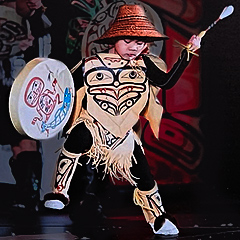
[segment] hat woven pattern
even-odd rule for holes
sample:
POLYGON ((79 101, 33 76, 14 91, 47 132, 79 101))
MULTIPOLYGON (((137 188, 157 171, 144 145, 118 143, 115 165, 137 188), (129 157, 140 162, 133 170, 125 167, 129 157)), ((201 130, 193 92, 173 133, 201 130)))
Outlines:
POLYGON ((168 37, 163 34, 159 32, 149 20, 145 14, 145 12, 143 8, 139 5, 122 5, 120 8, 114 23, 112 25, 97 41, 104 42, 112 41, 117 38, 128 37, 134 37, 143 38, 147 41, 154 39, 155 40, 161 40, 168 37))
POLYGON ((146 17, 142 17, 136 16, 133 22, 133 19, 129 17, 123 18, 116 21, 114 26, 112 28, 112 33, 114 33, 118 35, 121 35, 122 32, 124 36, 136 36, 134 35, 141 36, 145 36, 149 35, 149 32, 147 31, 156 31, 153 25, 151 24, 147 24, 146 21, 147 18, 146 17), (127 26, 128 30, 126 33, 126 26, 123 22, 127 21, 127 26))

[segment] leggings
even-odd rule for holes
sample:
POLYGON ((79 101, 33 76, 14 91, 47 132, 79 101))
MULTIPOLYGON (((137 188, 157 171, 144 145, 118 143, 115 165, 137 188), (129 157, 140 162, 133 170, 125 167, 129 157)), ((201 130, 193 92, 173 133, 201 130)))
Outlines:
MULTIPOLYGON (((155 182, 150 170, 147 160, 140 146, 135 142, 134 150, 133 154, 136 160, 136 164, 133 160, 132 162, 133 166, 130 169, 131 173, 135 176, 134 180, 137 184, 138 189, 142 191, 147 191, 151 190, 154 186, 155 182)), ((79 153, 83 153, 87 151, 91 148, 93 141, 92 135, 85 125, 84 123, 80 123, 73 128, 66 141, 64 144, 64 148, 69 152, 79 154, 79 153)))

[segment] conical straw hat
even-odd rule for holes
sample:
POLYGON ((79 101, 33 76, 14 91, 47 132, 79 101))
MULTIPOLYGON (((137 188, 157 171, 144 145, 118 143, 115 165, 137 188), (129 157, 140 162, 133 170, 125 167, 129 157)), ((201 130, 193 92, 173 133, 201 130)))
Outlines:
POLYGON ((167 36, 159 32, 149 20, 146 15, 144 9, 139 5, 122 5, 119 9, 118 13, 114 22, 106 32, 98 39, 94 42, 101 43, 106 43, 110 44, 115 42, 116 40, 126 38, 135 38, 140 39, 146 42, 150 42, 162 40, 168 38, 167 36))

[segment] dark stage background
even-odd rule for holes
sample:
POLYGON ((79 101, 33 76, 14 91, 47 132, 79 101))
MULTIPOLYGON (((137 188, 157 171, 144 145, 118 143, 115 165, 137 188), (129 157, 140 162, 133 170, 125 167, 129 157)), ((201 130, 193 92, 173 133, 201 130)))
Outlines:
POLYGON ((227 18, 217 23, 202 39, 202 46, 199 52, 200 58, 194 57, 190 65, 174 88, 164 93, 159 97, 166 111, 162 123, 160 133, 161 137, 159 141, 153 138, 147 125, 143 141, 152 166, 159 183, 190 183, 199 182, 225 192, 239 194, 239 173, 240 169, 239 158, 239 102, 240 98, 239 87, 239 60, 240 44, 239 9, 240 5, 239 1, 211 1, 158 1, 148 1, 159 14, 164 26, 165 32, 170 38, 166 43, 161 55, 170 67, 178 55, 179 50, 173 47, 175 38, 183 44, 193 34, 197 34, 206 28, 218 18, 224 7, 230 5, 234 5, 234 13, 227 18))
POLYGON ((240 100, 239 83, 240 43, 239 39, 240 33, 239 18, 240 20, 240 5, 239 1, 205 1, 205 14, 203 26, 206 26, 207 22, 211 21, 217 16, 216 12, 220 12, 223 6, 232 4, 235 8, 234 13, 228 18, 220 22, 205 37, 201 54, 201 71, 202 93, 202 108, 203 118, 200 125, 204 135, 205 152, 199 176, 207 183, 212 181, 219 189, 239 195, 239 174, 240 170, 239 157, 240 156, 239 125, 240 112, 239 106, 240 100))
MULTIPOLYGON (((142 118, 143 133, 142 139, 152 171, 158 184, 184 184, 203 183, 234 194, 239 194, 240 188, 240 182, 239 178, 240 168, 239 158, 240 154, 240 143, 239 136, 240 132, 239 123, 240 113, 239 109, 240 97, 239 83, 240 63, 240 28, 239 23, 240 15, 240 4, 238 0, 227 1, 209 0, 145 0, 141 2, 148 3, 160 17, 165 34, 171 37, 164 44, 160 55, 170 68, 177 59, 181 50, 177 45, 175 40, 185 44, 192 34, 196 34, 205 29, 218 18, 224 7, 228 5, 234 5, 235 11, 231 16, 221 21, 206 34, 202 40, 202 46, 199 52, 199 57, 194 56, 189 66, 173 89, 160 93, 158 97, 165 109, 161 127, 159 140, 154 138, 147 122, 142 118)), ((71 66, 81 58, 81 37, 70 44, 77 44, 78 48, 72 52, 71 47, 65 48, 65 39, 69 32, 66 13, 62 6, 63 0, 46 2, 47 9, 46 14, 53 24, 50 30, 52 41, 52 53, 48 56, 60 60, 71 66)), ((79 17, 83 19, 82 28, 93 18, 99 9, 108 2, 99 0, 93 1, 87 1, 82 5, 76 5, 79 11, 79 17)), ((29 50, 27 54, 29 61, 32 57, 37 57, 35 51, 29 50)), ((43 170, 43 177, 53 173, 43 170)), ((52 160, 45 156, 45 165, 52 160)), ((33 34, 38 34, 36 29, 31 29, 33 34)), ((9 161, 3 157, 0 161, 9 161)))

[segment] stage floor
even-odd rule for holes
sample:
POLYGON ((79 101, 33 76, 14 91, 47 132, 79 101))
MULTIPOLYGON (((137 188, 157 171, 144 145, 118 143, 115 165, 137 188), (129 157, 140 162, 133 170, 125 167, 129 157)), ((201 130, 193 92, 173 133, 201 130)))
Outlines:
MULTIPOLYGON (((13 186, 6 184, 0 184, 1 189, 0 226, 0 240, 13 240, 17 239, 26 240, 32 239, 47 240, 51 240, 55 239, 62 240, 80 239, 113 240, 134 240, 157 239, 162 239, 161 237, 153 234, 150 228, 144 219, 141 209, 132 202, 132 188, 128 186, 108 186, 100 197, 102 208, 105 218, 98 222, 93 219, 88 219, 83 213, 80 217, 80 222, 73 222, 69 216, 69 209, 58 211, 51 211, 42 207, 37 214, 29 214, 22 211, 13 211, 9 205, 12 194, 13 186)), ((159 186, 164 203, 165 209, 176 218, 179 226, 180 234, 175 237, 168 238, 166 239, 197 240, 213 239, 216 240, 236 240, 240 239, 240 215, 239 213, 240 201, 237 196, 219 193, 212 187, 207 188, 199 185, 182 185, 178 186, 159 186)))

